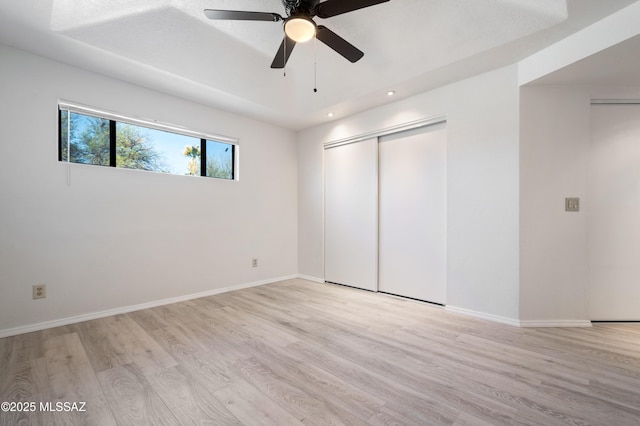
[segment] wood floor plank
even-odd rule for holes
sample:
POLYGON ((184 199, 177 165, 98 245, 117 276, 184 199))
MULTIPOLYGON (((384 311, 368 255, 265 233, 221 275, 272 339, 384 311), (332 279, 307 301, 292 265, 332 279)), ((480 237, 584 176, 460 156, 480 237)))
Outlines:
POLYGON ((610 367, 612 371, 617 370, 626 376, 628 368, 628 372, 635 375, 640 371, 640 358, 637 357, 637 350, 631 348, 626 345, 622 348, 611 345, 606 345, 599 341, 589 340, 585 342, 583 333, 579 330, 573 335, 567 336, 562 328, 557 330, 547 330, 539 332, 544 336, 546 340, 551 340, 557 343, 558 347, 565 347, 578 348, 577 354, 588 362, 597 361, 598 365, 606 365, 610 367))
POLYGON ((54 413, 54 424, 80 425, 91 424, 112 425, 116 424, 111 411, 105 399, 87 354, 76 332, 48 338, 44 343, 46 348, 45 355, 51 393, 51 403, 63 403, 83 405, 86 411, 62 411, 54 413))
POLYGON ((180 325, 160 328, 150 331, 150 335, 159 343, 162 348, 176 360, 191 359, 195 353, 204 350, 206 347, 200 343, 198 339, 192 337, 189 329, 180 325))
MULTIPOLYGON (((221 301, 217 294, 213 296, 209 296, 191 300, 187 302, 189 306, 193 306, 193 304, 200 304, 206 306, 206 310, 209 311, 217 309, 223 308, 227 305, 221 301)), ((227 294, 234 294, 231 292, 227 294)))
POLYGON ((299 387, 278 375, 255 358, 251 358, 236 363, 234 367, 237 373, 245 380, 278 404, 288 412, 292 414, 305 424, 316 425, 325 425, 329 424, 336 425, 364 425, 365 423, 336 407, 325 399, 317 397, 304 391, 299 387))
POLYGON ((146 309, 129 313, 129 316, 134 320, 144 329, 148 331, 152 331, 156 329, 170 326, 170 324, 166 321, 153 309, 146 309))
POLYGON ((191 302, 184 302, 166 305, 153 308, 153 312, 159 316, 168 326, 184 326, 189 327, 192 323, 200 321, 198 317, 193 315, 192 314, 191 302))
POLYGON ((74 324, 72 328, 79 336, 95 372, 105 371, 104 370, 131 363, 132 359, 125 352, 120 343, 118 342, 109 326, 110 320, 100 319, 74 324))
POLYGON ((449 379, 430 374, 430 368, 429 363, 394 348, 385 347, 372 340, 365 339, 355 335, 341 336, 336 334, 332 339, 325 342, 326 348, 342 357, 359 363, 371 370, 377 370, 382 374, 404 384, 417 391, 425 388, 429 388, 435 399, 444 404, 452 404, 459 407, 463 410, 482 418, 490 419, 497 424, 509 424, 517 409, 487 394, 472 392, 467 388, 457 388, 450 385, 449 379))
POLYGON ((290 383, 294 383, 308 394, 319 399, 324 399, 350 415, 364 422, 379 412, 385 401, 370 394, 350 384, 346 381, 322 369, 304 361, 288 348, 283 348, 278 345, 271 345, 267 342, 256 339, 247 343, 248 352, 256 353, 255 357, 272 372, 290 383))
POLYGON ((508 381, 510 390, 517 393, 536 392, 541 382, 536 374, 526 368, 522 368, 519 374, 513 374, 509 362, 516 362, 518 366, 530 365, 531 360, 516 357, 512 354, 497 354, 493 357, 482 357, 477 347, 470 348, 458 339, 453 340, 429 337, 426 335, 418 336, 403 329, 397 330, 392 335, 378 332, 377 327, 369 327, 369 333, 380 344, 385 344, 402 351, 413 357, 429 360, 429 374, 439 377, 444 380, 450 379, 453 384, 464 384, 471 380, 475 381, 477 385, 486 386, 486 391, 491 392, 490 387, 501 388, 504 382, 508 381), (450 376, 449 371, 456 371, 458 375, 450 376))
POLYGON ((140 369, 134 363, 118 367, 98 373, 98 378, 115 417, 118 425, 129 425, 134 426, 146 424, 151 425, 180 425, 180 422, 169 409, 153 387, 150 384, 140 369))
MULTIPOLYGON (((367 424, 373 426, 423 426, 425 421, 426 420, 417 420, 411 419, 398 410, 389 410, 387 406, 383 406, 373 415, 367 420, 367 424)), ((439 424, 432 421, 430 424, 439 424)), ((451 421, 445 424, 451 425, 451 421)))
POLYGON ((534 381, 539 385, 544 382, 551 383, 562 383, 566 386, 570 386, 579 391, 586 391, 589 383, 588 379, 573 374, 569 371, 560 367, 556 368, 555 360, 535 352, 522 349, 481 337, 465 335, 460 337, 456 340, 457 346, 454 356, 460 356, 481 367, 495 368, 502 371, 515 380, 534 381))
POLYGON ((228 307, 211 310, 198 306, 191 310, 198 319, 189 325, 189 329, 202 340, 207 347, 213 346, 217 346, 219 340, 226 341, 241 341, 251 337, 251 333, 244 328, 239 326, 236 317, 245 315, 245 311, 234 307, 228 307))
POLYGON ((148 379, 151 386, 163 400, 170 410, 179 421, 181 425, 214 425, 218 426, 235 425, 241 425, 240 421, 217 399, 208 391, 178 366, 153 373, 148 379))
POLYGON ((436 306, 341 286, 294 279, 57 328, 0 339, 0 399, 11 401, 58 402, 87 401, 87 413, 43 411, 32 413, 0 412, 0 425, 111 424, 235 424, 258 425, 341 424, 394 425, 591 425, 640 426, 640 324, 597 324, 590 328, 523 329, 454 314, 436 306))
POLYGON ((105 319, 118 344, 126 355, 141 369, 145 371, 157 369, 160 370, 178 365, 176 360, 164 349, 135 321, 129 315, 117 315, 105 319))
MULTIPOLYGON (((640 387, 637 382, 613 380, 606 377, 602 377, 590 381, 589 391, 589 395, 612 403, 622 405, 636 412, 640 411, 640 387)), ((640 412, 638 416, 640 419, 640 412)))
POLYGON ((277 301, 270 300, 266 300, 258 294, 245 294, 243 293, 231 299, 233 306, 249 311, 257 315, 262 317, 267 321, 276 321, 279 323, 289 323, 297 320, 309 318, 309 313, 299 309, 299 303, 289 298, 279 297, 277 301), (253 309, 257 305, 261 309, 253 309))
POLYGON ((601 327, 597 326, 575 329, 565 328, 561 328, 546 330, 546 333, 551 333, 556 336, 561 336, 566 339, 574 341, 586 348, 594 348, 598 349, 607 348, 615 350, 615 353, 619 353, 631 357, 635 357, 640 348, 640 340, 637 335, 613 328, 606 329, 607 331, 603 332, 601 327))
POLYGON ((451 425, 461 412, 448 404, 440 404, 432 394, 424 389, 416 391, 375 369, 366 368, 359 363, 336 355, 324 346, 318 346, 308 342, 302 341, 290 346, 290 350, 294 351, 308 363, 312 365, 316 365, 359 388, 385 401, 385 405, 381 411, 381 419, 390 414, 397 414, 396 418, 408 417, 415 424, 422 424, 426 421, 433 425, 451 425))
POLYGON ((0 363, 4 365, 5 364, 9 362, 9 357, 11 352, 11 348, 10 347, 12 343, 13 339, 13 337, 8 337, 6 338, 0 338, 0 363))
POLYGON ((42 337, 42 332, 34 332, 10 337, 11 344, 11 348, 8 359, 8 363, 17 363, 31 360, 41 358, 44 356, 44 345, 43 347, 44 340, 42 337))
MULTIPOLYGON (((611 424, 620 425, 629 425, 638 424, 640 417, 640 404, 635 408, 631 408, 617 402, 608 401, 601 398, 594 398, 592 394, 583 394, 575 392, 569 389, 565 389, 558 386, 548 385, 542 385, 538 396, 531 399, 538 399, 542 397, 546 400, 554 401, 563 407, 564 412, 576 418, 580 418, 585 421, 596 418, 606 418, 611 424)), ((636 402, 640 403, 640 398, 636 398, 636 402)), ((640 396, 636 391, 636 397, 640 396)))
POLYGON ((466 413, 462 413, 456 420, 453 426, 492 426, 492 424, 472 416, 466 413))
POLYGON ((219 350, 215 349, 194 353, 193 359, 187 360, 183 360, 179 366, 180 371, 184 374, 188 374, 191 380, 198 383, 211 393, 229 386, 235 381, 237 377, 232 369, 233 364, 242 359, 248 358, 252 354, 244 353, 239 357, 236 350, 230 351, 225 348, 219 350))
POLYGON ((245 425, 268 426, 299 426, 304 423, 299 420, 262 392, 243 380, 238 380, 233 382, 230 386, 217 390, 214 394, 219 400, 223 402, 228 410, 245 425))
POLYGON ((40 401, 52 401, 45 358, 38 359, 7 365, 6 373, 0 382, 0 401, 6 401, 28 403, 34 403, 35 411, 0 411, 0 426, 21 425, 49 425, 54 423, 52 414, 47 412, 39 413, 40 407, 40 401))
POLYGON ((268 320, 258 314, 255 313, 255 306, 252 308, 245 305, 244 309, 235 306, 231 307, 220 308, 212 312, 203 313, 205 318, 212 322, 207 323, 218 329, 221 325, 223 330, 233 329, 233 333, 229 332, 228 337, 232 337, 234 333, 240 339, 248 339, 253 337, 259 335, 271 340, 276 344, 283 346, 287 345, 298 340, 290 331, 272 318, 268 320))

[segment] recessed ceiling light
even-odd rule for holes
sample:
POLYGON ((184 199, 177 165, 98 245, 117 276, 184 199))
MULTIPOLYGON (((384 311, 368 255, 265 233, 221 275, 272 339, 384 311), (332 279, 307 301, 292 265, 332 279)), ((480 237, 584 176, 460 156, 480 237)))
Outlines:
POLYGON ((388 91, 387 94, 389 96, 393 96, 395 93, 395 91, 388 91))
POLYGON ((333 112, 330 112, 326 115, 329 117, 333 117, 334 116, 333 112))

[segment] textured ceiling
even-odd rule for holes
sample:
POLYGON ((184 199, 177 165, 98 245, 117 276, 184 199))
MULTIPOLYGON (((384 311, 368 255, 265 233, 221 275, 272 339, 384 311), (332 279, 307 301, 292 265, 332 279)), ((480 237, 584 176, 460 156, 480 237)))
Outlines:
POLYGON ((331 110, 336 118, 391 101, 386 95, 387 90, 397 90, 397 97, 405 97, 444 84, 517 61, 634 2, 630 0, 397 0, 323 20, 314 18, 365 52, 363 59, 353 65, 321 43, 297 44, 284 73, 269 67, 283 36, 281 23, 213 21, 206 19, 202 11, 207 8, 285 13, 281 0, 0 0, 0 42, 111 76, 294 129, 301 129, 327 120, 327 113, 331 110))

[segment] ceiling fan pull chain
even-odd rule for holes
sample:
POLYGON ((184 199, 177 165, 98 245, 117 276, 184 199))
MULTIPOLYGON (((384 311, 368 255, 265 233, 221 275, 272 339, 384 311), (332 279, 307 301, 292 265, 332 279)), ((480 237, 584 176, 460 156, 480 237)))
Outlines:
POLYGON ((283 51, 283 64, 284 62, 283 69, 283 77, 286 77, 286 73, 287 57, 286 53, 287 41, 287 36, 285 35, 283 43, 284 48, 283 51))
POLYGON ((317 39, 318 38, 314 37, 314 90, 313 88, 314 93, 317 93, 317 39))

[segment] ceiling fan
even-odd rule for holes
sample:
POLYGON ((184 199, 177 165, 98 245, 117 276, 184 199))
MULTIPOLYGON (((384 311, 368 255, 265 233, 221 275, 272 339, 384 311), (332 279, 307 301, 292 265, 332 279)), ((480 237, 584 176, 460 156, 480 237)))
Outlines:
POLYGON ((307 41, 315 37, 348 60, 353 63, 362 58, 364 53, 323 25, 318 25, 312 20, 316 16, 324 19, 389 1, 390 0, 328 0, 320 3, 320 0, 282 0, 287 14, 286 18, 276 13, 225 10, 205 9, 204 13, 208 18, 216 20, 234 20, 284 22, 283 27, 285 35, 278 51, 272 63, 270 68, 284 68, 296 43, 307 41))

